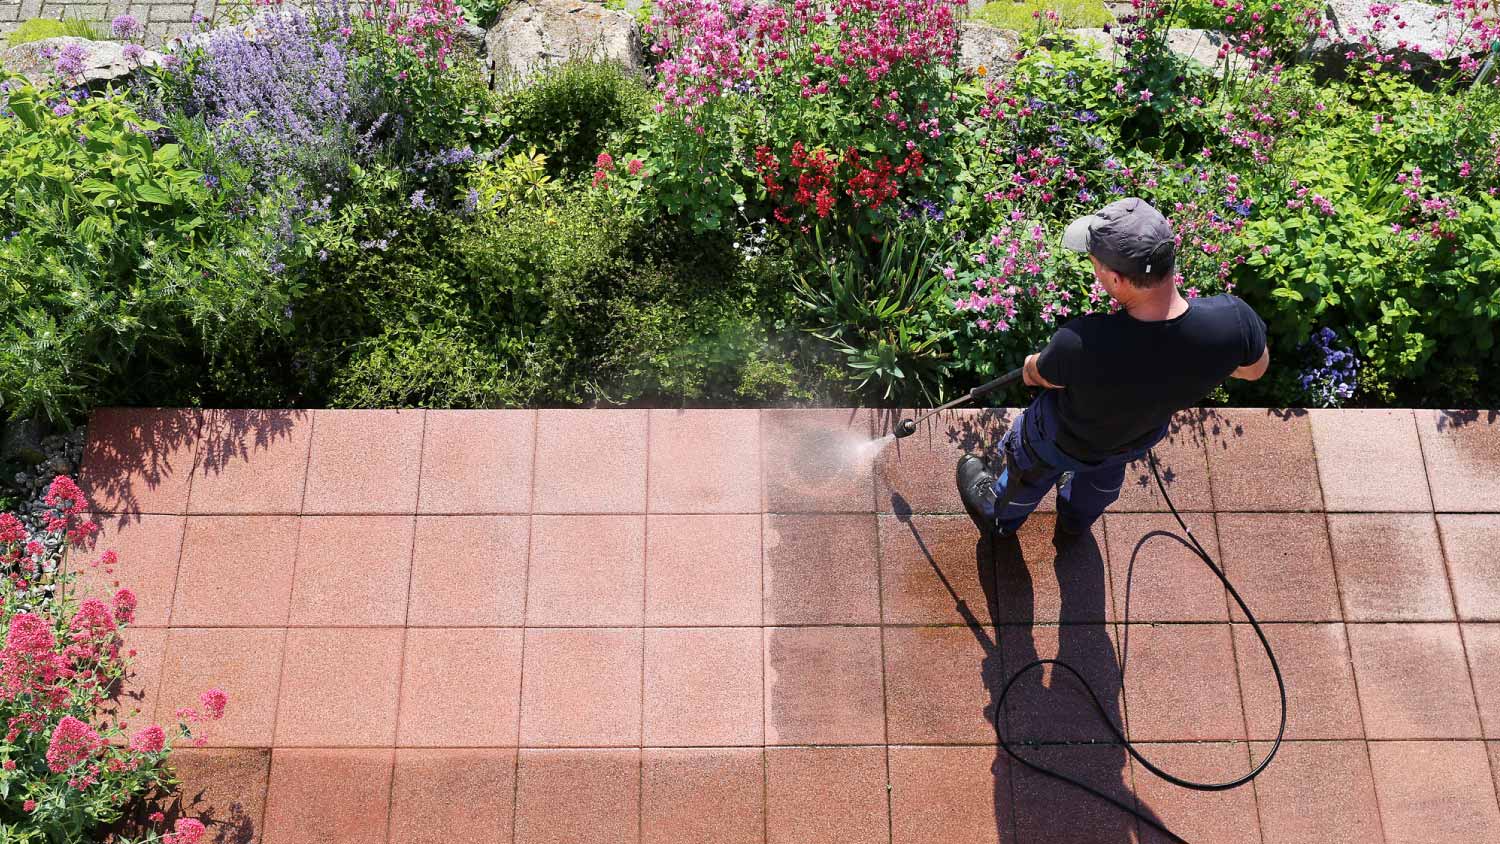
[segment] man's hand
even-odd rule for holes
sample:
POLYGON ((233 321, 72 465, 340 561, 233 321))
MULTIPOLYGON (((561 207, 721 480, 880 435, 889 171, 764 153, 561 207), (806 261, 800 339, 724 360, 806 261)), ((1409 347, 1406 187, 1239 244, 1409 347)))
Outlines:
POLYGON ((1262 377, 1268 369, 1269 363, 1269 350, 1268 345, 1259 360, 1252 364, 1238 368, 1231 373, 1231 377, 1249 381, 1255 381, 1262 377))
POLYGON ((1034 387, 1041 387, 1051 389, 1061 389, 1063 385, 1056 385, 1049 382, 1041 376, 1037 367, 1038 354, 1031 354, 1025 360, 1023 366, 1023 380, 1026 385, 1034 387))

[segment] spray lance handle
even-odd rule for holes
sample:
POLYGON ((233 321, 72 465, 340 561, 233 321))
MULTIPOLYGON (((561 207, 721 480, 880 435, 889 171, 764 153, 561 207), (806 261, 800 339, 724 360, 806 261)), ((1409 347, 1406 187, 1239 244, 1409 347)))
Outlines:
POLYGON ((1023 367, 1018 367, 1004 375, 975 387, 959 398, 938 407, 915 419, 909 418, 902 419, 896 426, 893 433, 896 438, 903 438, 915 433, 921 423, 931 416, 941 412, 975 400, 984 395, 1021 379, 1023 374, 1023 367))

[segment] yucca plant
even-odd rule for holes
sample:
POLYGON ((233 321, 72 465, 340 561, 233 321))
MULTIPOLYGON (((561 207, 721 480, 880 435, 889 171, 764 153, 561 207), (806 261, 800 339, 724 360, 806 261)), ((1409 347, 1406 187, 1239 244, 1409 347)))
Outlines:
POLYGON ((900 229, 879 243, 867 244, 850 230, 847 247, 826 246, 820 230, 814 238, 818 272, 798 274, 793 291, 808 323, 806 329, 843 355, 858 390, 882 390, 882 400, 919 397, 930 404, 941 403, 945 378, 954 364, 948 342, 955 334, 941 268, 945 251, 941 243, 934 243, 927 230, 916 232, 900 229))

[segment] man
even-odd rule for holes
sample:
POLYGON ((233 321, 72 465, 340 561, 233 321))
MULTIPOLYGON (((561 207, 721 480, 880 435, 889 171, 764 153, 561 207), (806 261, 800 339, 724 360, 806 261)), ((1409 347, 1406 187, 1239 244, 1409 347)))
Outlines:
POLYGON ((1024 382, 1046 389, 1017 419, 1000 443, 1004 463, 997 478, 977 456, 965 455, 957 466, 957 483, 967 510, 981 530, 1013 535, 1053 485, 1059 486, 1057 535, 1062 541, 1084 534, 1120 493, 1127 464, 1144 457, 1167 432, 1171 415, 1198 403, 1228 377, 1258 380, 1270 365, 1264 323, 1241 299, 1229 294, 1187 301, 1178 293, 1175 277, 1175 236, 1169 223, 1157 210, 1138 198, 1126 198, 1069 224, 1062 239, 1066 248, 1088 254, 1096 279, 1121 308, 1113 314, 1088 314, 1062 325, 1045 348, 1024 360, 1024 382))

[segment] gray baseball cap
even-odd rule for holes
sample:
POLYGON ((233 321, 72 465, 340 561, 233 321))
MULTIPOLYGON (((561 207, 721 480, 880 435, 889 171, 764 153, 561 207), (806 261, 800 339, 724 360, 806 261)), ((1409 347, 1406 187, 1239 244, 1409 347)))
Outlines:
POLYGON ((1131 197, 1113 202, 1093 214, 1081 217, 1068 225, 1063 236, 1063 245, 1073 251, 1090 254, 1115 271, 1136 275, 1155 275, 1172 268, 1175 258, 1175 236, 1170 224, 1162 214, 1144 200, 1131 197))

